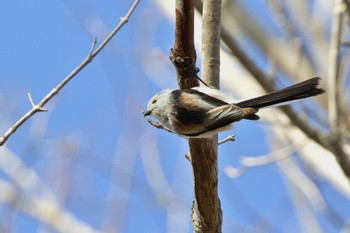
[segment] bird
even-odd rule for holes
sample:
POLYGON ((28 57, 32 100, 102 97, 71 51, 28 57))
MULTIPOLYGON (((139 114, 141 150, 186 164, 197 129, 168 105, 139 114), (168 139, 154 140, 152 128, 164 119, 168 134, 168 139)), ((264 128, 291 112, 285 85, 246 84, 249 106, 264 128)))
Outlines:
POLYGON ((216 89, 204 86, 181 90, 177 89, 166 89, 159 92, 152 97, 148 102, 147 109, 144 113, 144 117, 152 116, 156 118, 164 129, 186 138, 208 138, 217 133, 228 130, 233 129, 233 123, 243 119, 254 120, 260 119, 257 113, 261 108, 277 106, 287 104, 293 101, 319 95, 325 92, 319 85, 321 79, 318 76, 273 92, 257 97, 241 101, 235 102, 231 96, 216 89))

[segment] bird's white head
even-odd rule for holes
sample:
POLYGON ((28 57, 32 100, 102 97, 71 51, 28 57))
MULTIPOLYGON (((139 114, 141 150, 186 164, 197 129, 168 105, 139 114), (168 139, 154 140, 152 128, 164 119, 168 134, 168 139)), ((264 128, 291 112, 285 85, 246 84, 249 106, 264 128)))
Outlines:
POLYGON ((159 119, 164 113, 165 109, 166 111, 166 106, 169 105, 170 101, 170 93, 174 90, 169 89, 165 89, 158 93, 153 96, 149 101, 147 107, 147 111, 143 114, 146 115, 151 115, 159 119))

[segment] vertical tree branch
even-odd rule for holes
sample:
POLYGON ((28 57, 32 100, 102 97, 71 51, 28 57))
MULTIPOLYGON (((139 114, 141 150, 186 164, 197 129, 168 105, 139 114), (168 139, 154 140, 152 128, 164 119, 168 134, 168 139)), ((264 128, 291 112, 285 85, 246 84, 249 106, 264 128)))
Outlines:
POLYGON ((177 73, 177 79, 180 89, 186 89, 194 87, 199 85, 197 76, 196 59, 196 53, 194 45, 194 13, 193 0, 176 0, 175 12, 176 17, 175 32, 175 40, 174 47, 171 49, 170 58, 176 69, 177 73))
POLYGON ((347 154, 343 153, 342 143, 338 143, 342 141, 342 136, 339 131, 341 126, 339 121, 341 100, 340 99, 343 94, 343 90, 341 84, 339 75, 340 59, 340 49, 342 33, 343 19, 344 14, 346 11, 347 6, 344 0, 335 0, 333 7, 333 20, 332 24, 330 45, 329 56, 329 63, 328 90, 328 111, 330 131, 330 140, 332 145, 335 150, 335 154, 341 167, 346 175, 350 178, 350 158, 347 154))
POLYGON ((219 197, 218 196, 218 176, 217 153, 217 144, 212 141, 216 139, 189 139, 190 151, 190 158, 193 169, 195 198, 193 202, 192 211, 192 221, 194 232, 199 233, 216 233, 221 232, 222 218, 222 214, 219 197))
POLYGON ((335 0, 333 8, 333 17, 331 37, 329 55, 329 64, 328 87, 328 107, 329 123, 331 128, 332 133, 337 134, 339 126, 338 118, 339 112, 339 97, 341 94, 341 89, 339 85, 339 75, 340 57, 339 53, 341 41, 342 33, 342 28, 343 16, 346 10, 346 5, 344 0, 335 0))
POLYGON ((221 4, 221 0, 204 0, 203 3, 202 41, 202 79, 208 83, 209 85, 219 89, 220 62, 220 40, 221 4))
MULTIPOLYGON (((218 147, 218 138, 217 135, 211 139, 201 139, 203 147, 198 147, 192 144, 197 143, 198 139, 190 139, 190 145, 191 159, 194 171, 195 178, 195 189, 197 189, 196 198, 193 206, 192 213, 193 224, 195 232, 221 232, 222 220, 222 213, 220 204, 220 200, 218 196, 218 153, 217 155, 218 147), (206 177, 206 183, 203 183, 196 174, 206 177), (203 162, 203 155, 206 155, 207 161, 203 162), (196 186, 201 186, 198 190, 196 186), (205 175, 200 173, 204 171, 205 175)), ((221 8, 221 0, 203 0, 203 7, 202 30, 202 79, 211 86, 219 89, 220 61, 220 30, 221 8)))
MULTIPOLYGON (((195 232, 221 232, 222 216, 218 194, 217 140, 217 136, 213 139, 189 139, 190 155, 190 160, 193 168, 194 186, 194 199, 192 209, 192 215, 193 227, 195 232)), ((179 87, 182 89, 198 86, 197 69, 195 65, 196 59, 196 54, 194 46, 194 9, 193 0, 176 0, 176 20, 175 43, 170 55, 170 59, 176 68, 179 87)), ((211 85, 218 87, 219 81, 219 47, 220 25, 220 12, 221 1, 211 0, 207 1, 206 12, 208 12, 205 25, 209 28, 203 34, 206 49, 202 52, 206 54, 206 60, 203 64, 206 75, 206 81, 211 85)))

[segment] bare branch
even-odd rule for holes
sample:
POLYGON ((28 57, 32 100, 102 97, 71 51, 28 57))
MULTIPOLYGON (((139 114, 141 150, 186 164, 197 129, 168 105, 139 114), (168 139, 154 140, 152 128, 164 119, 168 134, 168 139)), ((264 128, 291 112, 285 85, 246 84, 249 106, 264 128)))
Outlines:
POLYGON ((197 76, 198 70, 196 67, 196 53, 194 45, 194 15, 193 0, 183 1, 185 0, 176 0, 176 7, 175 11, 176 13, 175 36, 175 42, 169 57, 173 64, 176 70, 177 74, 177 79, 180 89, 186 89, 194 87, 199 85, 197 76))
POLYGON ((342 88, 339 88, 339 76, 340 56, 339 52, 341 43, 342 32, 343 16, 346 10, 346 5, 344 0, 335 0, 333 8, 333 17, 331 37, 329 55, 329 63, 328 86, 328 106, 329 124, 332 130, 332 133, 336 134, 338 132, 339 124, 338 120, 339 106, 339 96, 342 96, 342 88))
MULTIPOLYGON (((194 190, 195 196, 192 208, 192 215, 193 227, 195 232, 221 232, 222 216, 218 194, 217 186, 218 182, 217 153, 217 136, 212 139, 207 139, 189 138, 190 153, 187 154, 193 168, 194 186, 194 190)), ((178 84, 181 89, 191 88, 199 85, 196 64, 196 54, 194 46, 194 6, 193 0, 176 0, 176 6, 175 43, 170 55, 170 59, 176 68, 178 84)), ((219 81, 219 63, 220 33, 216 30, 220 30, 221 1, 206 0, 205 4, 212 7, 207 8, 207 19, 203 19, 203 28, 206 28, 211 23, 210 27, 211 31, 208 29, 209 34, 203 33, 203 37, 207 37, 207 59, 207 63, 203 63, 202 67, 208 65, 209 70, 205 71, 207 78, 211 75, 214 69, 215 75, 209 79, 203 78, 204 82, 218 87, 219 81), (209 49, 215 47, 212 55, 209 53, 209 49), (219 37, 214 40, 214 36, 219 37), (215 56, 209 57, 214 54, 215 56)))
POLYGON ((233 178, 236 178, 242 175, 246 172, 248 168, 252 168, 256 167, 265 166, 279 161, 287 158, 293 154, 295 152, 299 150, 305 145, 304 140, 299 141, 291 144, 279 150, 263 155, 253 157, 249 156, 243 156, 239 158, 240 164, 241 165, 237 168, 227 167, 226 170, 227 175, 228 175, 233 178))
POLYGON ((135 0, 133 4, 125 16, 121 18, 121 20, 119 23, 94 52, 94 49, 97 42, 96 38, 94 38, 91 48, 88 54, 82 63, 75 68, 70 74, 55 87, 36 105, 35 105, 30 96, 29 98, 32 105, 32 109, 30 110, 15 123, 8 129, 0 139, 0 146, 2 146, 15 131, 25 122, 36 113, 41 111, 45 111, 44 106, 49 101, 72 79, 86 66, 90 63, 93 59, 108 43, 121 28, 124 24, 128 22, 128 19, 134 11, 140 0, 135 0))
POLYGON ((91 48, 89 52, 89 56, 91 57, 93 53, 97 43, 97 39, 95 36, 92 44, 91 47, 91 48))
POLYGON ((47 112, 48 110, 35 104, 33 100, 30 92, 28 92, 28 97, 33 109, 37 109, 38 111, 47 112))
MULTIPOLYGON (((194 177, 195 198, 192 209, 192 223, 195 232, 222 232, 222 213, 220 201, 218 194, 218 164, 217 160, 218 152, 218 138, 217 135, 210 139, 189 139, 190 149, 190 160, 192 164, 194 177)), ((220 63, 220 33, 221 11, 221 0, 203 0, 203 7, 202 30, 202 79, 211 86, 219 89, 220 63)))
POLYGON ((30 92, 28 92, 28 97, 31 104, 34 109, 35 105, 30 92))
POLYGON ((235 135, 230 135, 225 138, 225 139, 218 141, 218 145, 220 145, 230 141, 235 141, 235 135))
POLYGON ((125 16, 120 18, 120 22, 119 23, 113 30, 100 45, 91 55, 92 58, 94 58, 109 42, 115 35, 123 26, 125 24, 128 22, 130 17, 135 10, 140 0, 135 0, 133 4, 125 16))

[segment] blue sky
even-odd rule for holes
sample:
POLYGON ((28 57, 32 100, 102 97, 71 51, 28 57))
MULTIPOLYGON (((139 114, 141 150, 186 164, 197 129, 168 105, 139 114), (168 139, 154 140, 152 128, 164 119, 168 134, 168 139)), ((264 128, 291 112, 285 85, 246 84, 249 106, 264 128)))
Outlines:
MULTIPOLYGON (((191 232, 192 175, 190 165, 184 156, 188 149, 186 140, 154 128, 146 123, 139 111, 139 106, 145 106, 150 97, 164 87, 176 88, 175 73, 167 56, 173 43, 174 27, 152 2, 143 0, 132 17, 106 48, 47 105, 48 112, 37 114, 20 128, 9 140, 6 145, 23 161, 25 165, 39 176, 42 187, 51 192, 58 203, 80 221, 105 232, 191 232)), ((31 93, 35 102, 41 99, 85 58, 96 35, 99 44, 129 8, 133 1, 67 1, 14 0, 0 2, 0 131, 4 131, 31 108, 26 93, 31 93)), ((238 166, 238 155, 261 155, 269 152, 268 139, 261 124, 241 121, 236 127, 237 141, 220 146, 219 167, 220 184, 219 189, 224 215, 224 233, 237 228, 241 232, 263 227, 271 232, 295 232, 299 230, 297 217, 278 167, 274 164, 250 170, 238 179, 229 178, 224 171, 227 165, 238 166)), ((0 226, 13 232, 58 232, 20 209, 13 208, 7 204, 0 203, 0 226)), ((349 218, 349 201, 323 180, 314 177, 330 205, 344 219, 349 218)), ((320 213, 316 213, 320 222, 328 232, 336 232, 341 228, 320 213)), ((17 185, 6 172, 0 171, 0 178, 17 185)), ((297 155, 292 158, 303 167, 297 155)), ((221 139, 231 132, 222 134, 221 139)), ((18 189, 25 196, 25 191, 18 189)))

